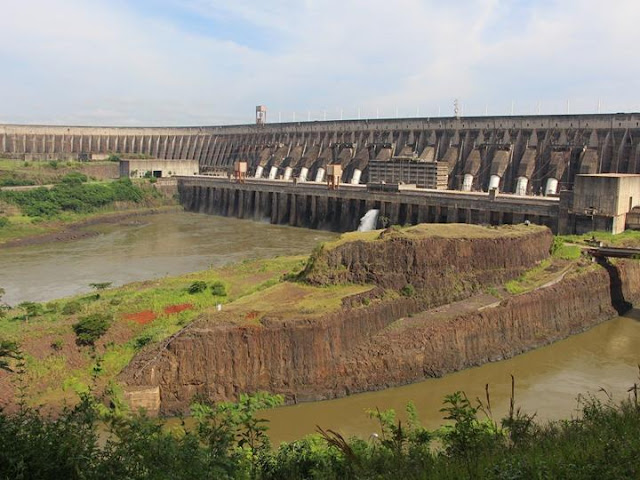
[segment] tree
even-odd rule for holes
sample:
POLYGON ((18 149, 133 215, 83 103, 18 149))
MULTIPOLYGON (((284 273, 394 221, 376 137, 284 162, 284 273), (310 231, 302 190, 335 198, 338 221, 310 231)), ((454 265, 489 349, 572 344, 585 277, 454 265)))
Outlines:
POLYGON ((9 359, 13 359, 17 360, 21 358, 21 355, 18 344, 15 342, 4 340, 0 340, 0 370, 11 372, 13 371, 9 363, 9 359))
POLYGON ((109 329, 111 321, 110 317, 104 314, 96 313, 81 318, 79 321, 72 326, 73 330, 76 335, 76 344, 83 346, 89 346, 94 347, 97 340, 109 329))
POLYGON ((212 295, 217 296, 227 296, 225 284, 220 281, 216 281, 212 283, 210 287, 212 295))
POLYGON ((195 294, 200 293, 206 290, 207 286, 206 282, 202 281, 194 281, 187 289, 188 293, 191 294, 195 294))
POLYGON ((27 320, 31 317, 36 317, 42 315, 43 311, 43 306, 39 303, 27 301, 19 304, 18 307, 23 309, 26 313, 25 320, 27 320))

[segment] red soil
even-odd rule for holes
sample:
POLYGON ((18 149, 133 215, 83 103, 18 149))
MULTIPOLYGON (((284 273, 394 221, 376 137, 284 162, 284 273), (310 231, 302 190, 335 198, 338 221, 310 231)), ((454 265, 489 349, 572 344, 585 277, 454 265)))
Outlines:
POLYGON ((184 303, 186 304, 180 304, 165 306, 164 311, 167 315, 168 314, 178 313, 182 311, 188 310, 193 308, 193 305, 189 303, 184 303))
POLYGON ((142 325, 147 324, 156 319, 156 315, 153 311, 149 310, 145 310, 140 312, 128 314, 125 315, 124 318, 135 322, 142 325))

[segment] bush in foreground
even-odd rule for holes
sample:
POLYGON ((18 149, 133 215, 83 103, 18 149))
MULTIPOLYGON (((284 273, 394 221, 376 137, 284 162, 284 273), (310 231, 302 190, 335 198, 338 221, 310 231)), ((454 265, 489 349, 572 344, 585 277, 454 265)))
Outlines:
POLYGON ((602 403, 593 397, 583 400, 580 418, 541 425, 512 406, 506 418, 499 422, 493 420, 487 402, 470 402, 462 391, 447 396, 442 411, 451 424, 433 432, 420 427, 414 407, 408 406, 406 423, 396 420, 395 412, 374 410, 368 414, 380 423, 380 434, 367 440, 358 438, 346 439, 336 432, 318 429, 319 434, 271 448, 267 434, 266 421, 256 417, 259 410, 280 404, 283 398, 262 393, 240 396, 238 403, 196 403, 191 407, 196 427, 165 430, 161 421, 138 414, 125 417, 111 412, 89 395, 83 395, 78 405, 54 419, 45 418, 40 412, 23 406, 17 415, 0 414, 0 478, 133 479, 394 479, 527 479, 531 478, 594 479, 616 479, 639 478, 640 412, 635 385, 635 397, 620 404, 602 403))

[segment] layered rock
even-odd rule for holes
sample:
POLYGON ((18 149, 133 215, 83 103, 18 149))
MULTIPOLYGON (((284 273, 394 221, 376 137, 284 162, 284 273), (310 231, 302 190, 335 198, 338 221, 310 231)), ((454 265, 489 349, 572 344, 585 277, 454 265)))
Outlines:
POLYGON ((261 390, 284 394, 288 402, 333 398, 351 393, 399 385, 512 356, 584 330, 619 313, 640 297, 640 265, 633 261, 586 267, 567 276, 557 284, 477 308, 478 289, 513 278, 546 256, 551 236, 543 229, 532 229, 528 235, 516 231, 499 236, 468 238, 410 236, 389 232, 377 240, 346 242, 316 253, 305 277, 311 282, 324 285, 344 281, 376 284, 370 291, 343 299, 342 307, 317 319, 301 313, 295 318, 281 319, 272 314, 258 324, 246 324, 228 319, 221 323, 205 316, 163 343, 137 356, 121 375, 131 406, 157 406, 162 413, 184 412, 195 395, 203 395, 215 401, 235 399, 239 393, 261 390), (417 291, 411 296, 388 295, 389 289, 399 289, 410 283, 417 291), (455 306, 449 303, 465 298, 469 299, 455 306), (431 306, 450 304, 434 310, 431 306))
MULTIPOLYGON (((154 398, 139 400, 146 395, 158 395, 161 412, 167 413, 185 410, 195 395, 203 395, 213 400, 234 400, 239 393, 261 390, 284 394, 289 402, 330 398, 353 392, 380 388, 387 385, 410 381, 465 365, 465 361, 426 368, 419 362, 410 367, 411 360, 385 345, 385 328, 400 319, 433 307, 469 297, 480 289, 512 279, 548 256, 551 234, 545 227, 506 227, 495 229, 472 226, 459 226, 455 235, 436 236, 414 227, 403 233, 389 230, 373 241, 353 241, 339 244, 315 253, 305 274, 308 283, 324 285, 348 282, 376 285, 367 293, 343 299, 343 307, 320 318, 311 318, 302 312, 295 318, 280 320, 276 314, 258 324, 249 325, 234 321, 219 322, 204 316, 167 341, 137 356, 121 375, 132 405, 153 404, 154 398), (406 375, 395 375, 387 366, 394 363, 396 354, 406 370, 406 375), (415 291, 412 296, 385 295, 385 292, 401 289, 411 284, 415 291), (383 370, 376 373, 370 368, 383 370)), ((418 359, 411 349, 422 349, 441 359, 443 355, 437 351, 447 343, 431 342, 430 337, 418 333, 426 326, 420 325, 415 337, 411 328, 403 329, 409 343, 405 353, 418 359), (420 337, 423 343, 413 344, 420 337)))

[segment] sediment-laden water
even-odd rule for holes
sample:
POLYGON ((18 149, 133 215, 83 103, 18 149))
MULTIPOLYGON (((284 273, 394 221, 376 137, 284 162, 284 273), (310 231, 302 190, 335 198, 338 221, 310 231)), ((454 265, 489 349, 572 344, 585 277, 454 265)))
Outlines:
POLYGON ((75 241, 50 243, 25 247, 0 248, 0 286, 6 290, 3 300, 10 304, 31 301, 41 302, 90 291, 89 283, 112 282, 114 286, 131 282, 190 272, 241 261, 248 258, 267 258, 276 256, 309 253, 317 243, 337 237, 334 233, 183 212, 174 212, 128 218, 120 223, 88 227, 99 231, 100 235, 75 241))
POLYGON ((598 389, 603 388, 616 399, 626 398, 628 388, 635 382, 639 382, 638 371, 640 360, 640 310, 635 309, 626 315, 603 323, 586 332, 510 359, 405 386, 355 395, 335 400, 302 404, 274 409, 265 413, 264 417, 269 419, 271 438, 275 443, 293 440, 314 432, 316 425, 335 430, 346 436, 358 435, 366 438, 377 429, 377 424, 364 413, 368 409, 393 409, 402 414, 408 401, 417 405, 422 423, 429 428, 436 428, 444 423, 443 414, 439 412, 445 395, 462 389, 472 401, 479 397, 485 401, 485 385, 489 384, 491 406, 497 421, 508 412, 511 389, 511 375, 515 376, 516 388, 515 403, 528 413, 535 413, 538 420, 568 418, 577 413, 577 395, 591 392, 606 401, 606 394, 598 389))

